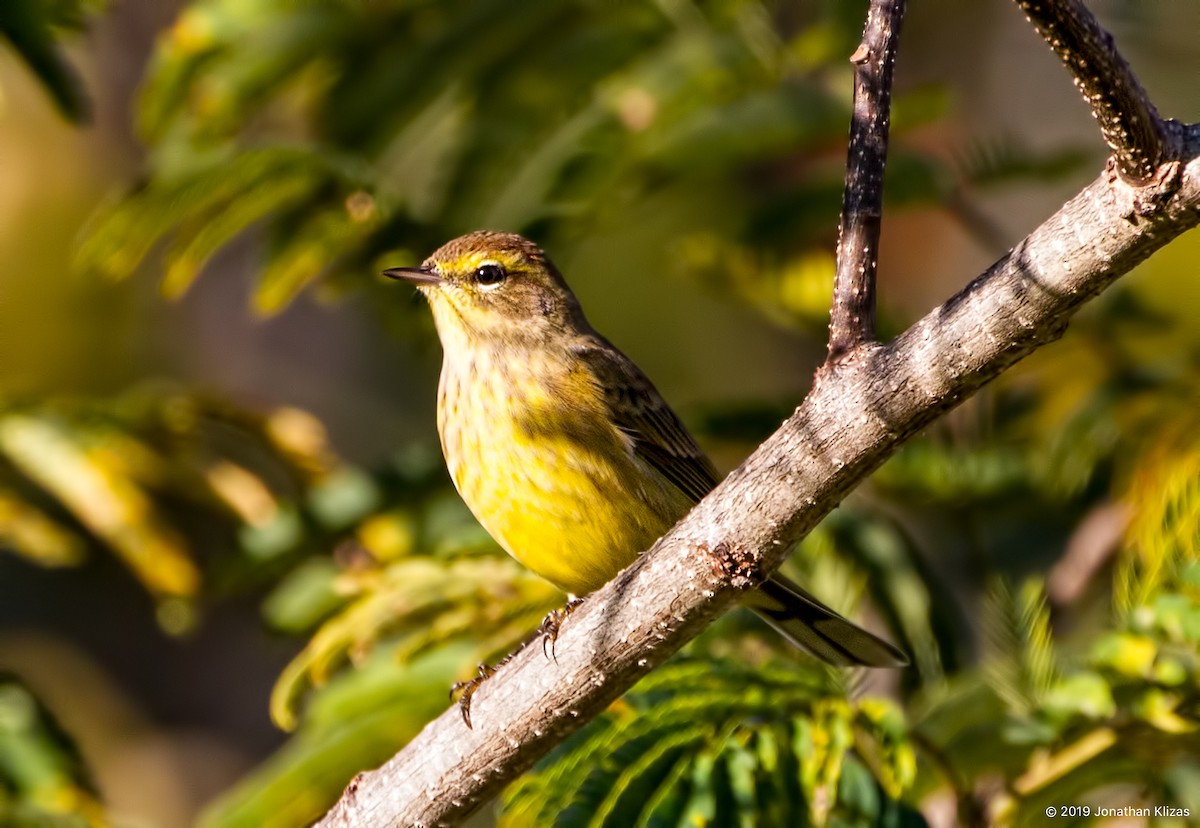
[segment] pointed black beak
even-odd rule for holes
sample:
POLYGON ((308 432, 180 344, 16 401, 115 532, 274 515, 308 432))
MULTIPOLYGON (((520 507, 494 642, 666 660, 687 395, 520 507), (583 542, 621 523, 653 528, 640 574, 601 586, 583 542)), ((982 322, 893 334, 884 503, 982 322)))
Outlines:
POLYGON ((432 285, 440 283, 443 278, 432 269, 424 267, 397 267, 383 271, 383 275, 393 279, 402 280, 418 286, 425 285, 432 285))

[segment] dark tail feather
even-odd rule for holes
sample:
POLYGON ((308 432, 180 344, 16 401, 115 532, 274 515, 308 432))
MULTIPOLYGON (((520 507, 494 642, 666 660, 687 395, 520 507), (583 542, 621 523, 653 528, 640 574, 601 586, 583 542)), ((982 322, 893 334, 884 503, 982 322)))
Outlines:
POLYGON ((860 665, 874 667, 900 667, 909 664, 909 658, 899 649, 846 619, 782 576, 775 575, 743 600, 744 604, 759 614, 774 628, 793 643, 825 661, 837 665, 860 665))

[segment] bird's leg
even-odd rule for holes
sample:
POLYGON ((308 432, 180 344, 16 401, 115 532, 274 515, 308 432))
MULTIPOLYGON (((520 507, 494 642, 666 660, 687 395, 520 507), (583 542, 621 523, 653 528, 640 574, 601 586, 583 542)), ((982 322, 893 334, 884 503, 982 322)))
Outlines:
POLYGON ((565 606, 548 613, 534 635, 519 645, 517 649, 507 655, 493 666, 483 663, 478 664, 478 675, 466 681, 455 682, 450 689, 451 699, 457 693, 461 693, 458 702, 463 720, 469 729, 473 729, 470 714, 472 697, 481 685, 537 638, 541 638, 544 654, 549 658, 554 658, 554 643, 557 639, 562 622, 582 603, 582 599, 569 595, 569 600, 565 606))
POLYGON ((530 642, 526 641, 517 650, 507 655, 493 666, 483 663, 479 663, 477 676, 467 681, 455 682, 450 689, 450 697, 461 691, 458 703, 463 721, 469 729, 473 729, 470 713, 472 697, 481 685, 507 663, 530 642))
POLYGON ((567 604, 563 607, 552 611, 546 615, 538 630, 541 637, 544 654, 549 658, 556 660, 554 652, 554 646, 560 631, 561 625, 572 612, 584 601, 579 598, 570 595, 567 604))
POLYGON ((451 700, 457 692, 462 691, 458 701, 461 716, 468 729, 473 729, 470 715, 471 699, 479 686, 496 672, 496 668, 481 662, 478 666, 478 675, 470 680, 456 682, 451 686, 450 693, 451 700))

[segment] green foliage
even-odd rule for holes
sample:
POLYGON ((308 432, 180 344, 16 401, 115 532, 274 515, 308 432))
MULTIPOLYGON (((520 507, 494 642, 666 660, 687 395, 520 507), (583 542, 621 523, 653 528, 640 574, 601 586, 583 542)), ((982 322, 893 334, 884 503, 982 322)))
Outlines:
MULTIPOLYGON (((249 225, 271 214, 310 203, 319 191, 330 188, 344 190, 354 185, 341 169, 324 156, 302 147, 276 147, 243 151, 235 155, 198 160, 195 167, 174 176, 169 187, 153 183, 128 196, 102 217, 96 230, 80 248, 79 257, 85 268, 111 276, 120 277, 134 270, 165 232, 176 231, 167 253, 163 290, 169 296, 178 296, 188 288, 200 270, 218 250, 249 225)), ((307 218, 305 229, 313 232, 316 244, 333 232, 345 236, 344 242, 353 241, 355 223, 369 225, 371 209, 366 206, 357 223, 349 206, 336 213, 307 218)), ((283 251, 267 273, 262 302, 268 302, 288 284, 295 286, 297 268, 302 264, 294 252, 283 251)), ((309 255, 319 255, 319 250, 309 248, 309 255)))
POLYGON ((240 410, 214 399, 174 389, 148 387, 105 402, 81 399, 9 404, 0 414, 0 540, 7 549, 43 566, 76 566, 95 545, 113 551, 150 592, 164 602, 160 621, 179 632, 190 623, 189 604, 201 590, 203 558, 218 581, 250 578, 272 558, 299 549, 312 534, 293 524, 305 492, 336 481, 338 463, 329 450, 320 424, 301 411, 284 408, 263 415, 240 410))
POLYGON ((403 662, 385 646, 360 661, 353 671, 343 671, 316 695, 296 733, 283 748, 236 786, 207 807, 198 824, 207 828, 282 828, 310 824, 322 815, 354 775, 366 768, 377 766, 390 757, 446 706, 446 689, 461 672, 463 662, 471 657, 470 647, 449 646, 403 662))
MULTIPOLYGON (((566 225, 633 229, 646 221, 643 203, 690 204, 673 257, 682 272, 743 296, 782 323, 809 328, 824 324, 831 272, 830 235, 840 199, 847 70, 832 59, 851 50, 858 24, 834 8, 808 13, 802 25, 779 25, 769 4, 753 0, 713 0, 699 4, 538 2, 515 14, 504 0, 439 3, 252 0, 201 0, 190 5, 161 42, 140 99, 138 126, 154 151, 146 179, 98 215, 77 258, 82 269, 122 279, 135 271, 151 251, 164 247, 164 292, 174 297, 186 289, 215 254, 247 229, 259 228, 264 257, 253 304, 262 314, 280 311, 307 285, 320 280, 326 293, 359 285, 383 264, 416 260, 448 238, 479 226, 533 231, 546 240, 566 225)), ((917 90, 898 98, 887 194, 893 205, 937 205, 975 185, 1062 174, 1079 160, 1063 152, 1042 158, 1009 142, 969 153, 959 169, 903 143, 905 132, 945 116, 947 98, 936 90, 917 90)))
POLYGON ((1128 611, 1154 602, 1165 586, 1194 575, 1200 553, 1200 478, 1196 473, 1200 465, 1200 441, 1195 437, 1194 424, 1185 422, 1175 432, 1166 434, 1136 468, 1129 486, 1127 498, 1132 518, 1129 533, 1132 553, 1125 558, 1117 578, 1117 604, 1128 611))
POLYGON ((57 40, 62 31, 82 29, 86 17, 104 6, 104 0, 6 0, 0 7, 0 33, 47 91, 64 117, 74 123, 86 122, 90 116, 90 105, 80 79, 62 52, 57 40))
POLYGON ((991 590, 983 621, 990 648, 991 669, 988 673, 992 687, 1009 708, 1027 713, 1042 703, 1059 673, 1051 631, 1049 615, 1041 583, 1030 580, 1014 593, 1003 580, 997 580, 991 590))
MULTIPOLYGON (((910 703, 911 734, 923 760, 916 791, 950 788, 955 793, 960 823, 1041 824, 1047 806, 1086 801, 1104 805, 1167 804, 1197 812, 1193 793, 1200 694, 1200 591, 1195 590, 1200 543, 1195 516, 1200 500, 1197 443, 1195 348, 1172 315, 1151 310, 1137 295, 1120 291, 1082 318, 1057 353, 987 391, 988 420, 962 417, 910 443, 872 479, 865 518, 878 524, 888 501, 905 504, 903 539, 927 537, 926 520, 943 536, 957 534, 970 565, 993 574, 980 626, 984 653, 978 670, 952 671, 945 681, 926 681, 910 703), (1105 577, 1110 570, 1057 550, 1091 541, 1073 535, 1089 509, 1119 504, 1130 521, 1114 540, 1111 591, 1105 577), (1059 559, 1054 571, 1087 567, 1073 577, 1092 584, 1088 597, 1048 603, 1040 578, 1027 578, 1032 544, 1047 544, 1059 559), (1001 779, 1003 791, 980 794, 1001 779), (1110 613, 1102 605, 1111 595, 1115 605, 1110 613)), ((946 608, 965 597, 937 589, 945 574, 917 568, 937 608, 930 620, 956 614, 946 608)), ((976 614, 965 608, 958 632, 976 614)))
MULTIPOLYGON (((440 475, 432 479, 430 463, 422 456, 400 457, 392 470, 376 475, 393 494, 366 512, 351 509, 353 537, 335 551, 336 564, 322 557, 308 558, 282 579, 263 604, 268 624, 295 634, 311 634, 310 640, 281 674, 271 699, 271 715, 281 727, 297 731, 287 746, 234 790, 209 807, 202 824, 216 826, 288 826, 310 822, 327 808, 353 774, 392 755, 447 703, 446 689, 480 662, 495 660, 529 636, 548 611, 562 605, 563 595, 502 554, 474 521, 440 475), (356 669, 339 670, 347 659, 356 669), (296 708, 307 697, 301 718, 296 708)), ((352 499, 343 493, 310 491, 310 509, 319 513, 352 499)))
POLYGON ((527 4, 519 15, 500 0, 443 4, 313 2, 299 7, 279 0, 211 0, 190 5, 159 49, 139 106, 139 127, 156 150, 149 180, 100 217, 80 256, 81 266, 119 277, 129 274, 156 243, 168 237, 166 290, 173 294, 186 287, 207 257, 237 234, 266 218, 269 243, 255 306, 266 313, 281 308, 303 285, 323 275, 329 284, 359 283, 384 251, 414 257, 467 227, 486 226, 523 228, 587 210, 600 217, 666 182, 693 188, 767 157, 789 154, 841 134, 845 110, 817 79, 798 75, 799 62, 771 28, 765 7, 753 2, 718 2, 699 8, 638 3, 604 6, 584 2, 527 4))
POLYGON ((915 725, 919 744, 929 748, 963 804, 971 802, 974 781, 998 772, 1006 781, 1004 794, 994 799, 989 819, 1007 824, 1037 821, 1047 805, 1079 801, 1106 802, 1131 783, 1146 792, 1144 801, 1195 810, 1195 797, 1177 781, 1193 779, 1196 734, 1200 727, 1200 596, 1197 584, 1200 549, 1192 516, 1197 505, 1195 437, 1194 410, 1173 421, 1178 412, 1169 406, 1153 415, 1168 420, 1153 436, 1125 483, 1124 500, 1134 505, 1124 547, 1115 567, 1115 614, 1107 630, 1070 644, 1071 659, 1063 657, 1039 581, 1031 580, 1015 592, 997 581, 984 624, 991 644, 982 674, 986 683, 960 677, 948 688, 930 695, 928 706, 915 725))
POLYGON ((61 728, 50 712, 17 676, 0 671, 0 824, 14 828, 88 828, 107 824, 103 808, 99 802, 83 761, 73 741, 61 728))
POLYGON ((1096 160, 1077 148, 1068 148, 1037 155, 1012 136, 1000 135, 978 140, 968 145, 958 153, 957 170, 960 177, 976 186, 983 187, 1008 184, 1015 180, 1030 179, 1041 182, 1056 181, 1080 170, 1087 162, 1096 160))
MULTIPOLYGON (((1123 796, 1200 808, 1196 730, 1200 723, 1200 452, 1196 441, 1199 349, 1176 305, 1155 309, 1140 285, 1099 302, 1052 351, 913 441, 802 543, 788 567, 821 598, 848 612, 864 604, 914 658, 896 687, 871 685, 872 695, 756 633, 755 620, 738 614, 653 675, 506 792, 501 820, 508 825, 920 825, 926 796, 953 794, 961 823, 1036 823, 1048 804, 1123 796), (1074 566, 1085 517, 1106 506, 1124 510, 1129 522, 1078 576, 1082 597, 1064 598, 1046 585, 1074 566)), ((848 114, 849 65, 862 19, 852 3, 805 4, 797 13, 757 0, 622 3, 486 0, 442 2, 321 0, 196 0, 161 38, 138 103, 138 130, 151 151, 143 178, 96 214, 77 254, 81 269, 120 280, 162 257, 164 294, 179 297, 234 240, 249 232, 263 254, 252 304, 263 315, 279 311, 310 285, 324 297, 366 289, 379 265, 412 262, 447 238, 482 225, 527 231, 566 253, 584 231, 618 239, 652 222, 678 274, 733 297, 785 329, 825 329, 848 114)), ((293 826, 316 818, 357 771, 383 761, 444 707, 447 685, 525 639, 562 596, 500 554, 456 499, 434 452, 421 447, 367 470, 338 459, 314 418, 289 408, 259 413, 185 390, 145 389, 110 400, 8 401, 0 416, 0 545, 42 567, 74 566, 101 547, 117 555, 160 604, 159 622, 176 633, 195 623, 194 602, 269 587, 262 613, 274 631, 308 639, 279 679, 270 706, 276 722, 295 731, 281 750, 205 811, 204 826, 293 826)), ((1007 137, 968 140, 946 161, 912 133, 947 119, 951 102, 940 89, 913 89, 896 98, 887 209, 942 207, 979 237, 990 231, 970 203, 975 192, 1014 182, 1050 183, 1078 170, 1084 156, 1071 149, 1034 152, 1007 137)), ((67 744, 18 684, 0 683, 0 819, 84 824, 100 812, 67 744)), ((73 22, 87 3, 3 1, 0 28, 69 114, 83 113, 82 99, 49 34, 73 22)), ((699 418, 707 444, 732 456, 772 431, 796 401, 733 400, 699 418)), ((412 319, 394 298, 372 306, 412 319)), ((900 324, 883 308, 884 331, 900 324)))
POLYGON ((1185 581, 1174 584, 1183 592, 1166 591, 1150 606, 1118 620, 1116 629, 1097 638, 1079 664, 1060 668, 1054 664, 1042 595, 1033 581, 1016 593, 997 589, 991 623, 1003 630, 1004 648, 991 657, 986 684, 962 683, 934 699, 915 726, 919 744, 932 748, 947 782, 955 784, 960 802, 971 798, 971 781, 999 772, 1006 781, 1006 792, 994 801, 991 819, 1007 824, 1036 821, 1048 805, 1064 802, 1109 801, 1111 794, 1132 784, 1147 792, 1146 801, 1185 808, 1195 800, 1191 793, 1169 780, 1191 778, 1196 736, 1200 724, 1200 592, 1185 581))
MULTIPOLYGON (((338 574, 328 590, 318 590, 318 602, 331 591, 346 602, 327 620, 322 623, 308 643, 281 675, 272 698, 272 716, 280 726, 290 730, 295 724, 293 705, 310 684, 321 685, 344 658, 362 662, 379 638, 392 632, 389 649, 394 658, 407 662, 431 650, 465 642, 472 646, 466 664, 496 659, 526 637, 549 611, 563 602, 560 593, 510 560, 491 555, 458 559, 412 556, 380 566, 338 574)), ((274 596, 276 605, 294 597, 297 589, 312 590, 312 584, 285 581, 274 596)))
POLYGON ((833 674, 781 667, 750 668, 736 661, 677 660, 655 672, 580 735, 566 743, 506 793, 501 825, 589 826, 639 825, 873 825, 885 823, 924 825, 923 818, 896 800, 913 784, 916 768, 914 752, 906 737, 902 713, 891 704, 877 699, 850 700, 833 674))

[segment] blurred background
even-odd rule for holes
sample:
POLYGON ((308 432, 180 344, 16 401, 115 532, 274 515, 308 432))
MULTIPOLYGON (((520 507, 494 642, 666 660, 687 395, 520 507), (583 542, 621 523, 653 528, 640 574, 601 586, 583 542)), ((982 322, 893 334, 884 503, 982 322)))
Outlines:
MULTIPOLYGON (((483 226, 524 232, 546 247, 575 288, 595 325, 643 367, 727 472, 800 403, 824 351, 850 92, 849 62, 866 11, 864 2, 632 0, 621 2, 350 0, 8 0, 0 15, 0 569, 0 824, 304 825, 327 807, 356 770, 379 763, 444 706, 447 685, 521 640, 562 597, 500 555, 458 502, 442 470, 433 417, 439 353, 426 310, 410 289, 377 276, 382 267, 416 263, 446 239, 483 226)), ((1196 436, 1200 354, 1200 236, 1178 239, 1087 309, 1067 333, 911 443, 804 543, 788 566, 821 597, 903 643, 915 665, 897 680, 836 675, 783 651, 748 617, 725 618, 679 661, 516 786, 479 824, 585 824, 582 814, 659 824, 875 824, 887 818, 934 824, 1033 820, 1048 802, 1179 804, 1200 812, 1198 641, 1200 637, 1200 443, 1196 436), (635 725, 701 686, 717 695, 757 682, 770 689, 762 710, 723 706, 681 752, 677 722, 635 725), (819 758, 802 748, 814 733, 841 734, 819 758), (658 787, 633 792, 623 770, 640 767, 658 787), (601 754, 603 770, 553 771, 601 754), (795 766, 776 759, 783 743, 794 747, 795 766)), ((1011 2, 913 3, 899 54, 880 280, 882 326, 890 337, 954 293, 1101 171, 1105 155, 1096 128, 1066 73, 1011 2)), ((1191 3, 1091 3, 1165 116, 1199 120, 1200 13, 1191 3)))

